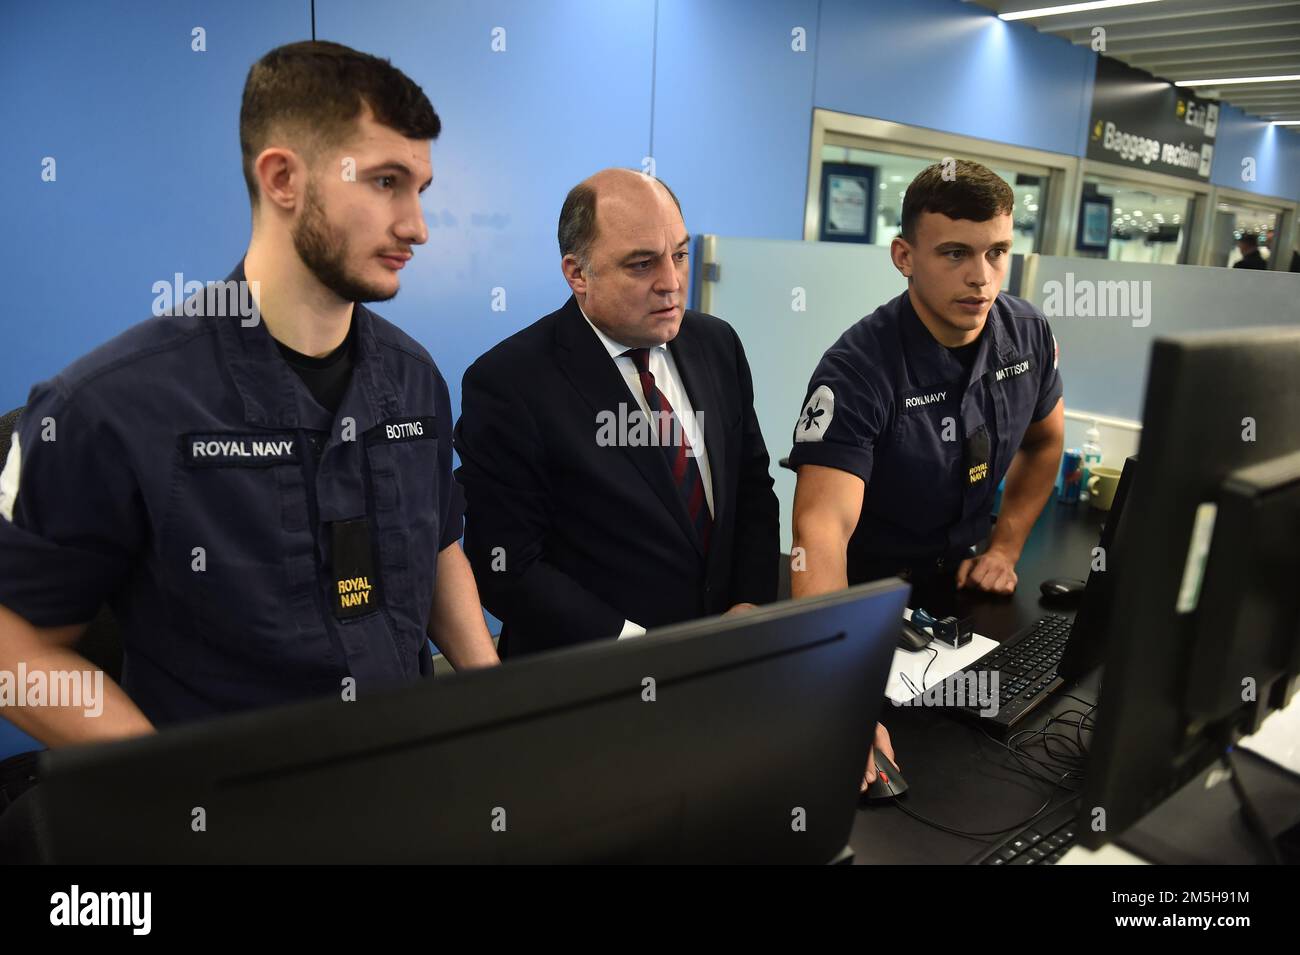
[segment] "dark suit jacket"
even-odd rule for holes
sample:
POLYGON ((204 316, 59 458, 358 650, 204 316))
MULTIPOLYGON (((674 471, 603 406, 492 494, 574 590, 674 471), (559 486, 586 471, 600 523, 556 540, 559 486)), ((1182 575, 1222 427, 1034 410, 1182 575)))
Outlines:
POLYGON ((751 375, 740 341, 731 326, 712 316, 687 310, 678 335, 669 346, 694 410, 699 414, 712 475, 714 527, 706 560, 660 447, 598 446, 598 414, 639 408, 622 375, 573 300, 494 347, 469 368, 463 379, 462 416, 454 432, 462 465, 456 473, 467 497, 465 550, 473 566, 484 607, 503 621, 502 653, 513 656, 619 635, 626 618, 648 629, 721 612, 740 602, 765 603, 776 599, 779 552, 778 508, 767 453, 754 410, 751 375))
POLYGON ((1256 249, 1245 255, 1239 261, 1234 264, 1233 268, 1263 270, 1268 270, 1268 264, 1260 252, 1256 249))

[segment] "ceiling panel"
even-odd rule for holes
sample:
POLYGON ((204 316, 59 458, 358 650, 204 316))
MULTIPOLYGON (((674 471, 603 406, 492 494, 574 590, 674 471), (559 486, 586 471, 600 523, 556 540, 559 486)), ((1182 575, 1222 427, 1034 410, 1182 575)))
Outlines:
MULTIPOLYGON (((1022 20, 1042 33, 1059 36, 1072 43, 1092 48, 1094 28, 1104 28, 1105 54, 1169 81, 1300 75, 1300 0, 1162 0, 1151 2, 1022 20)), ((1197 95, 1230 103, 1261 119, 1293 119, 1300 115, 1300 81, 1218 85, 1193 88, 1197 95)), ((1061 5, 1068 0, 965 0, 1000 15, 1061 5)))

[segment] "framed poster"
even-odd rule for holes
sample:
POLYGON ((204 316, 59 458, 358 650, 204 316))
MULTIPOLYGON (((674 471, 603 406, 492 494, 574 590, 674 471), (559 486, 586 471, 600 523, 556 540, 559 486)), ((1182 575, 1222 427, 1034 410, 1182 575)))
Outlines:
POLYGON ((822 165, 820 240, 865 243, 873 242, 876 199, 876 167, 855 164, 827 162, 822 165))
POLYGON ((1104 252, 1108 250, 1111 232, 1113 201, 1110 197, 1096 194, 1082 196, 1076 242, 1076 249, 1104 252))

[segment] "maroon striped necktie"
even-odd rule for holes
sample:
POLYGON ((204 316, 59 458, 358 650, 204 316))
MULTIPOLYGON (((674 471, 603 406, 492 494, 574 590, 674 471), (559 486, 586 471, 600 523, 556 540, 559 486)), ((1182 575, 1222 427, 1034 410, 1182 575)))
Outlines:
POLYGON ((696 531, 705 554, 708 550, 713 520, 707 504, 701 471, 686 433, 666 396, 660 391, 649 368, 649 350, 644 347, 623 352, 621 357, 630 357, 636 366, 641 384, 652 416, 651 430, 668 464, 675 485, 685 504, 690 521, 696 531))

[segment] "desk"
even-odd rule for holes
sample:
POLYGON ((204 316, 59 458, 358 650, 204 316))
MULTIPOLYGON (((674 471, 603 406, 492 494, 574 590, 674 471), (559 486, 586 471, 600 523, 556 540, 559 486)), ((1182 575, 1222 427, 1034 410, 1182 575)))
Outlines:
MULTIPOLYGON (((890 732, 900 771, 908 783, 907 808, 936 822, 965 831, 993 831, 1031 816, 1044 802, 1050 785, 1036 782, 1010 768, 1016 761, 978 726, 938 711, 920 708, 894 707, 887 702, 881 716, 890 732)), ((1105 515, 1085 506, 1062 505, 1051 499, 1030 534, 1017 567, 1019 584, 1014 595, 1007 597, 964 591, 957 595, 957 613, 971 617, 975 631, 999 642, 1048 613, 1074 614, 1042 604, 1038 584, 1051 577, 1087 579, 1092 549, 1097 543, 1105 515)), ((988 842, 948 834, 914 820, 885 800, 861 804, 849 840, 858 863, 963 863, 975 855, 988 842)), ((1083 706, 1059 694, 1069 691, 1089 702, 1096 700, 1097 673, 1083 679, 1081 688, 1063 688, 1026 722, 1035 729, 1051 714, 1083 706)), ((1056 798, 1065 799, 1069 793, 1059 788, 1056 798)))
MULTIPOLYGON (((1016 760, 979 726, 934 709, 894 707, 886 703, 881 719, 889 728, 900 771, 910 786, 903 799, 910 810, 938 823, 964 831, 989 832, 1026 820, 1041 807, 1050 790, 1050 782, 1037 782, 1016 770, 1016 760)), ((962 591, 957 597, 956 612, 972 618, 975 631, 1000 642, 1047 613, 1074 614, 1042 604, 1038 584, 1054 576, 1087 579, 1092 549, 1096 545, 1105 516, 1084 506, 1063 506, 1050 500, 1029 537, 1017 567, 1019 586, 1011 598, 962 591)), ((1193 817, 1202 836, 1214 833, 1213 860, 1228 862, 1263 861, 1261 852, 1245 831, 1227 785, 1205 794, 1204 772, 1120 839, 1130 848, 1149 852, 1166 861, 1208 861, 1182 856, 1174 843, 1193 817)), ((894 806, 892 799, 860 804, 849 841, 857 863, 963 863, 1005 835, 981 840, 949 834, 917 821, 894 806)), ((1239 753, 1244 783, 1266 802, 1278 803, 1295 790, 1295 780, 1282 770, 1249 754, 1239 753)), ((1086 707, 1062 694, 1070 693, 1091 703, 1097 700, 1100 672, 1094 670, 1072 686, 1063 687, 1024 723, 1026 729, 1037 729, 1055 714, 1086 707)), ((1057 788, 1052 806, 1069 797, 1065 788, 1057 788)))

